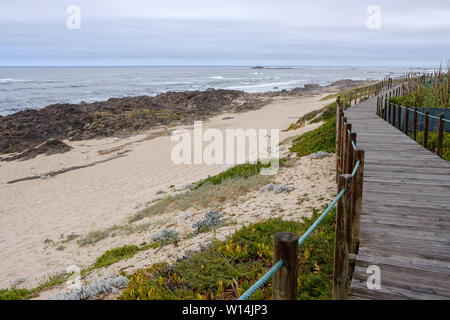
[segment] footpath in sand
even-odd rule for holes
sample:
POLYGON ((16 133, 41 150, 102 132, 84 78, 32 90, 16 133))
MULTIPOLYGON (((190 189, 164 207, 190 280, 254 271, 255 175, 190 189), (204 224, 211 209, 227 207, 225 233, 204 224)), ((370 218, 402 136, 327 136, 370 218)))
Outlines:
MULTIPOLYGON (((79 265, 83 268, 90 266, 96 258, 109 249, 127 244, 139 244, 149 241, 152 235, 168 227, 177 230, 181 235, 192 232, 192 224, 204 215, 205 210, 193 209, 149 217, 140 221, 148 226, 146 230, 124 235, 110 236, 94 244, 81 247, 72 238, 83 237, 90 232, 128 223, 128 218, 160 196, 161 190, 170 194, 172 185, 179 189, 188 184, 221 172, 232 165, 174 165, 170 157, 172 148, 176 143, 171 141, 169 136, 152 137, 149 133, 127 138, 113 138, 72 142, 64 141, 74 148, 67 153, 48 156, 39 156, 31 160, 0 163, 0 254, 0 288, 8 288, 14 279, 23 278, 22 287, 32 288, 48 276, 66 270, 69 265, 79 265), (86 166, 52 176, 47 173, 78 166, 86 166), (42 177, 8 184, 10 181, 34 176, 42 177)), ((318 207, 330 201, 334 195, 333 171, 334 157, 330 156, 322 159, 292 158, 289 166, 283 167, 272 181, 295 187, 290 193, 276 194, 262 194, 257 191, 250 192, 236 202, 225 202, 223 206, 224 218, 232 223, 211 233, 203 233, 179 243, 177 247, 170 245, 159 250, 150 249, 139 253, 129 260, 119 262, 94 273, 115 274, 122 270, 128 272, 159 261, 167 261, 184 255, 187 250, 196 250, 214 237, 223 239, 242 225, 280 215, 295 219, 310 213, 313 207, 318 207)), ((224 130, 228 128, 285 129, 304 114, 323 107, 331 101, 319 101, 324 95, 312 97, 277 97, 271 103, 259 110, 236 114, 222 114, 203 124, 204 129, 213 128, 224 130)), ((315 128, 321 124, 313 124, 292 131, 280 132, 280 141, 315 128)), ((42 294, 40 298, 53 295, 55 290, 42 294)))

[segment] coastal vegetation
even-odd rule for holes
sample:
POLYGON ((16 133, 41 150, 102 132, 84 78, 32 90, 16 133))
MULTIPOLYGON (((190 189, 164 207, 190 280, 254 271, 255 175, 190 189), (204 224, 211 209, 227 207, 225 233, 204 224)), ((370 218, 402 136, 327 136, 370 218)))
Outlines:
POLYGON ((420 108, 424 107, 431 108, 450 108, 450 66, 448 66, 446 71, 441 68, 431 75, 423 75, 419 77, 414 81, 410 81, 403 85, 402 92, 403 92, 402 96, 391 98, 390 101, 394 103, 413 108, 420 108))
POLYGON ((316 152, 323 151, 333 153, 335 152, 335 126, 336 102, 334 102, 321 109, 318 113, 313 112, 304 116, 297 121, 294 125, 301 126, 307 123, 311 123, 324 122, 321 126, 313 130, 307 132, 294 139, 291 146, 290 151, 295 153, 301 157, 316 152))
MULTIPOLYGON (((216 241, 200 252, 192 253, 170 265, 163 263, 157 263, 148 268, 134 272, 129 277, 128 288, 123 291, 119 299, 138 299, 142 300, 153 299, 236 299, 242 294, 272 266, 272 257, 273 235, 281 231, 288 231, 300 235, 306 231, 318 217, 319 213, 315 210, 310 218, 304 217, 302 221, 285 221, 279 218, 259 222, 242 228, 225 241, 216 241)), ((334 228, 335 214, 333 210, 325 219, 321 225, 299 249, 298 298, 303 300, 312 299, 330 299, 332 284, 334 228)), ((271 299, 271 282, 261 288, 253 295, 251 299, 271 299)))
MULTIPOLYGON (((439 109, 450 108, 450 65, 445 71, 441 68, 432 74, 425 74, 402 85, 402 95, 397 97, 392 97, 388 100, 392 103, 410 108, 434 108, 439 109)), ((442 158, 447 161, 450 161, 450 132, 443 132, 442 149, 442 158)), ((436 152, 438 143, 438 131, 428 132, 428 137, 427 148, 436 152)), ((424 143, 424 132, 417 132, 416 141, 423 146, 424 143)), ((412 138, 412 132, 408 135, 412 138)), ((449 127, 447 123, 444 127, 449 127)))
POLYGON ((104 267, 108 266, 123 259, 129 258, 139 251, 139 247, 132 245, 124 245, 124 246, 116 248, 111 249, 107 251, 97 259, 92 267, 92 269, 104 267))
MULTIPOLYGON (((442 158, 445 160, 450 162, 450 133, 446 132, 443 133, 442 154, 442 158)), ((436 132, 429 132, 428 135, 428 149, 434 151, 437 149, 438 139, 438 133, 436 132)), ((423 145, 424 141, 424 133, 422 132, 417 132, 416 140, 419 144, 423 145)), ((408 135, 412 138, 412 133, 408 135)))
POLYGON ((13 286, 7 289, 0 289, 0 300, 24 300, 32 298, 37 296, 40 292, 51 288, 61 284, 65 282, 71 274, 68 274, 64 272, 62 273, 58 273, 49 276, 42 282, 36 287, 31 289, 19 288, 13 286))

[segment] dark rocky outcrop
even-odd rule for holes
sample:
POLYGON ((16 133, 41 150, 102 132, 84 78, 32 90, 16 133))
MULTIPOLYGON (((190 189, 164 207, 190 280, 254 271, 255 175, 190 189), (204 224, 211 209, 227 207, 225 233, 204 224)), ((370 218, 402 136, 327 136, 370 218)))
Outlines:
POLYGON ((239 112, 259 108, 264 104, 264 99, 259 96, 246 93, 242 91, 209 89, 205 91, 170 92, 161 94, 154 97, 144 96, 121 98, 112 98, 104 102, 73 104, 54 104, 38 110, 25 110, 0 118, 0 154, 19 152, 35 147, 50 139, 65 140, 63 139, 78 140, 127 135, 159 126, 172 125, 183 123, 191 123, 195 120, 203 120, 223 112, 239 112))
POLYGON ((2 160, 28 159, 40 154, 49 154, 57 152, 67 152, 70 147, 59 140, 79 140, 117 136, 126 136, 157 127, 181 124, 191 124, 195 120, 206 120, 212 116, 227 112, 240 112, 257 109, 268 103, 271 97, 282 96, 299 96, 342 91, 359 86, 366 85, 368 81, 340 80, 323 87, 317 84, 307 84, 303 87, 290 90, 273 91, 261 94, 253 94, 235 90, 221 90, 209 89, 202 91, 166 92, 153 97, 143 96, 120 98, 112 98, 106 101, 92 103, 68 104, 54 104, 38 110, 25 110, 6 116, 0 117, 0 154, 19 153, 2 160))
POLYGON ((61 141, 51 139, 44 143, 39 145, 40 146, 30 148, 24 151, 13 156, 2 158, 1 161, 25 160, 31 159, 41 154, 49 155, 59 153, 64 153, 70 151, 72 147, 61 141))

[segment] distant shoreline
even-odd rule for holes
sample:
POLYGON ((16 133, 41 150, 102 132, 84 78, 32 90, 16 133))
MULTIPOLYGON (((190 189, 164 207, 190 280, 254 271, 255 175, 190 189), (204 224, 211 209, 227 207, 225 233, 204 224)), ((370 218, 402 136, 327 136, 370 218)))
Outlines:
POLYGON ((356 81, 347 79, 335 81, 331 85, 323 86, 316 84, 307 84, 302 88, 297 88, 290 90, 281 90, 262 93, 249 93, 237 90, 211 89, 200 91, 166 92, 155 96, 143 96, 119 98, 111 98, 105 101, 90 103, 68 104, 53 104, 37 110, 23 110, 10 115, 0 117, 0 154, 14 154, 0 160, 7 161, 18 159, 27 159, 42 153, 49 154, 70 151, 69 147, 65 147, 60 143, 47 143, 51 140, 68 140, 73 141, 100 138, 128 136, 142 132, 163 127, 189 124, 196 120, 205 120, 226 112, 238 113, 258 109, 270 102, 272 98, 280 96, 309 96, 319 94, 337 92, 364 85, 374 81, 356 81), (45 143, 45 148, 39 147, 45 143))

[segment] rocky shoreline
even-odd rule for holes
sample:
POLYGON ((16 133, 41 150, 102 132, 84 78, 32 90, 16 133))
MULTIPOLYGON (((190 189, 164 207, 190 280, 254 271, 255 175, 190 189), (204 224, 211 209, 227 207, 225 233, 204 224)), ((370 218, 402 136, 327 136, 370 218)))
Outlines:
POLYGON ((38 110, 25 110, 6 116, 0 116, 0 154, 14 154, 10 156, 1 158, 1 161, 24 160, 32 158, 39 154, 48 154, 66 152, 71 148, 59 140, 68 140, 72 141, 115 136, 129 136, 143 131, 160 127, 190 124, 195 120, 206 120, 211 117, 227 112, 242 112, 258 109, 270 102, 271 98, 279 96, 299 96, 341 91, 367 84, 370 81, 339 80, 327 86, 321 86, 317 84, 308 84, 303 88, 297 88, 290 90, 273 91, 264 93, 247 93, 243 91, 217 89, 209 89, 202 91, 166 92, 153 97, 143 96, 120 98, 112 98, 106 101, 92 103, 68 104, 53 104, 38 110))

